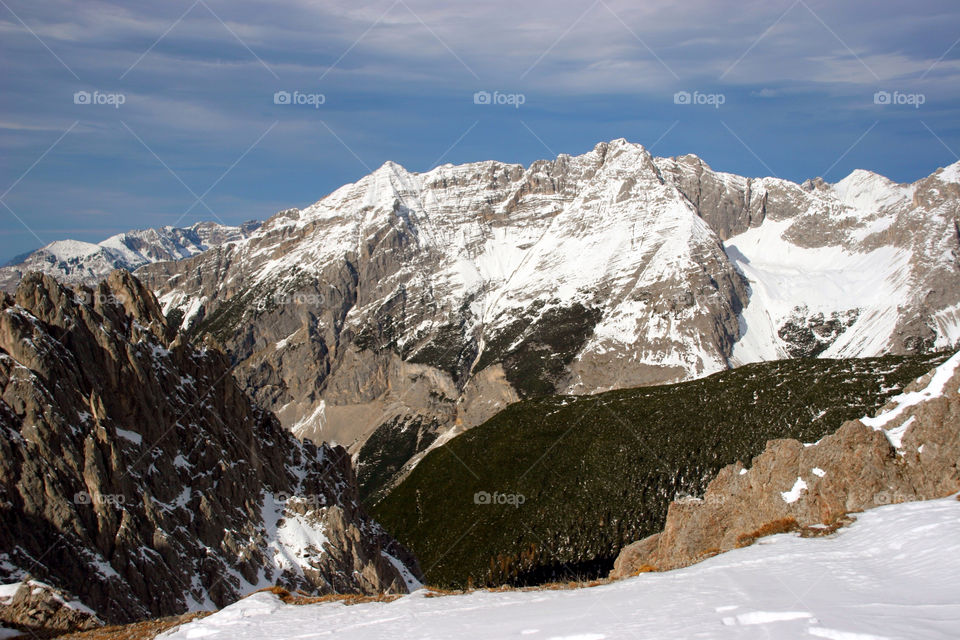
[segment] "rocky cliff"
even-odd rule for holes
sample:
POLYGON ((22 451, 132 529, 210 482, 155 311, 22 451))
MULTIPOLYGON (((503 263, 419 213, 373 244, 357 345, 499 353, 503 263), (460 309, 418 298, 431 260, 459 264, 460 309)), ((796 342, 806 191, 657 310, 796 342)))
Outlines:
POLYGON ((415 560, 360 509, 355 476, 344 448, 298 441, 269 413, 258 408, 236 384, 228 359, 210 343, 188 345, 166 321, 154 296, 128 272, 116 271, 95 288, 67 288, 46 275, 30 274, 23 279, 14 296, 2 295, 0 315, 0 582, 11 582, 29 575, 72 594, 105 621, 116 622, 221 607, 258 588, 275 584, 312 593, 406 591, 419 575, 415 560))
POLYGON ((618 558, 612 576, 625 577, 642 570, 667 570, 691 564, 718 553, 749 544, 764 535, 800 529, 809 534, 828 533, 850 514, 886 504, 948 496, 960 490, 960 352, 892 399, 876 416, 846 422, 838 431, 811 445, 788 439, 770 441, 763 453, 753 459, 748 469, 739 463, 725 467, 709 485, 703 497, 672 502, 663 531, 626 547, 618 558))

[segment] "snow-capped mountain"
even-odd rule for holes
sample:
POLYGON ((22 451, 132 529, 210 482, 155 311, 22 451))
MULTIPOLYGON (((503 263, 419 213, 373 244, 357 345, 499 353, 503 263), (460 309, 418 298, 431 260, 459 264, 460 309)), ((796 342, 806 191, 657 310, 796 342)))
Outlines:
POLYGON ((201 222, 185 228, 167 226, 156 228, 130 231, 112 236, 97 244, 74 240, 55 241, 35 251, 17 258, 0 269, 0 289, 12 293, 25 273, 36 271, 47 273, 66 283, 79 283, 94 284, 105 277, 113 270, 120 268, 132 271, 145 264, 160 261, 184 259, 225 243, 246 238, 259 227, 259 222, 248 222, 238 226, 226 226, 211 222, 201 222))
POLYGON ((350 457, 343 448, 296 440, 272 415, 256 406, 238 387, 225 354, 207 345, 187 345, 168 325, 153 295, 126 271, 115 271, 96 288, 67 288, 46 275, 29 274, 12 297, 0 292, 0 582, 24 581, 30 576, 68 592, 106 622, 122 622, 220 607, 258 589, 277 585, 314 594, 405 592, 417 585, 417 561, 361 509, 350 457))
POLYGON ((579 393, 690 379, 750 361, 803 355, 862 356, 943 348, 960 340, 960 246, 956 232, 960 198, 957 164, 908 186, 860 170, 834 186, 819 180, 798 184, 775 178, 752 179, 714 171, 697 157, 653 158, 642 146, 617 139, 578 157, 564 155, 526 167, 493 162, 443 166, 419 175, 390 162, 305 209, 278 213, 249 237, 180 262, 146 265, 139 272, 168 310, 181 309, 185 324, 198 333, 210 331, 232 351, 243 384, 298 434, 359 446, 380 427, 382 438, 405 438, 414 454, 455 428, 475 426, 516 398, 552 392, 579 393))

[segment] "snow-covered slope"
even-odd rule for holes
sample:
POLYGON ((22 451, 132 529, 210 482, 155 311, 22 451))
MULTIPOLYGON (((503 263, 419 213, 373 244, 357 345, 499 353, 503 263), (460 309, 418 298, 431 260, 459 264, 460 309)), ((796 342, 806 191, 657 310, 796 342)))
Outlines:
POLYGON ((55 277, 62 282, 94 284, 115 269, 120 268, 132 271, 145 264, 168 260, 178 260, 193 256, 224 243, 247 238, 260 224, 251 221, 240 226, 226 226, 211 222, 202 222, 183 228, 168 226, 152 229, 136 230, 115 235, 97 244, 74 240, 55 241, 0 268, 0 289, 12 292, 23 275, 31 271, 39 271, 55 277))
POLYGON ((899 304, 911 299, 911 252, 907 249, 888 245, 865 251, 851 251, 842 246, 805 247, 794 244, 783 237, 793 224, 790 220, 768 221, 733 238, 724 245, 733 262, 750 282, 751 292, 749 303, 741 315, 741 335, 732 352, 732 361, 737 364, 804 355, 820 355, 824 357, 851 357, 880 355, 888 350, 891 338, 900 320, 899 304), (804 324, 812 317, 818 322, 811 331, 834 321, 835 326, 819 331, 825 339, 822 345, 815 341, 813 348, 824 347, 816 353, 805 353, 803 344, 791 345, 785 326, 790 322, 804 324))
POLYGON ((911 350, 954 347, 960 337, 960 316, 957 303, 958 259, 956 226, 959 212, 958 163, 914 184, 900 185, 869 171, 857 170, 835 185, 810 180, 801 187, 810 194, 792 216, 769 215, 763 222, 726 240, 727 254, 751 284, 750 301, 741 316, 741 335, 731 355, 733 364, 795 356, 848 357, 879 354, 898 348, 911 350))
POLYGON ((360 638, 407 637, 444 639, 453 637, 559 639, 670 638, 758 639, 825 638, 834 640, 953 639, 960 631, 960 501, 950 498, 881 507, 859 515, 856 523, 826 539, 802 539, 791 533, 765 538, 750 547, 732 551, 687 568, 665 573, 648 573, 608 585, 568 591, 478 592, 460 596, 430 597, 422 590, 390 603, 285 605, 271 594, 260 593, 160 637, 173 639, 222 638, 237 640, 268 638, 360 638))

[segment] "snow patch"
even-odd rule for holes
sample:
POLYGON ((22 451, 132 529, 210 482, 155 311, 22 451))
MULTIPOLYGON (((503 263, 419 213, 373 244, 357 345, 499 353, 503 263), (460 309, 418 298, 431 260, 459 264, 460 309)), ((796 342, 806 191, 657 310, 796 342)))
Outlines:
POLYGON ((930 399, 940 397, 945 393, 947 384, 954 375, 960 363, 960 351, 936 368, 928 384, 923 390, 903 393, 891 398, 889 402, 897 405, 891 409, 883 411, 874 417, 866 417, 859 419, 862 423, 877 430, 883 429, 889 423, 901 415, 908 408, 930 399))
POLYGON ((737 615, 735 619, 738 624, 745 625, 751 625, 766 624, 775 622, 804 619, 809 619, 813 617, 809 612, 791 611, 757 611, 737 615))
POLYGON ((782 499, 789 504, 795 503, 801 496, 803 492, 807 490, 807 484, 802 478, 798 477, 792 488, 786 492, 781 492, 782 499))
POLYGON ((898 427, 884 431, 884 434, 893 447, 898 450, 901 450, 903 437, 909 427, 915 420, 915 416, 912 416, 898 427))
POLYGON ((390 562, 392 566, 396 569, 404 581, 408 591, 411 593, 424 586, 401 561, 385 551, 381 551, 381 555, 390 562))
POLYGON ((21 586, 22 582, 13 583, 0 585, 0 604, 5 604, 11 600, 21 586))
POLYGON ((810 314, 821 313, 828 317, 834 312, 842 313, 854 309, 861 310, 857 320, 820 357, 868 356, 879 355, 885 351, 898 319, 897 301, 906 302, 909 296, 911 252, 891 247, 882 247, 866 253, 849 251, 841 247, 802 248, 783 239, 793 220, 774 221, 768 219, 762 224, 728 240, 724 246, 735 267, 747 277, 751 290, 750 298, 740 317, 741 335, 734 347, 731 362, 738 364, 786 358, 788 354, 778 332, 800 302, 806 305, 810 314))
POLYGON ((132 431, 119 428, 116 428, 117 435, 139 446, 142 444, 142 438, 141 434, 132 431))

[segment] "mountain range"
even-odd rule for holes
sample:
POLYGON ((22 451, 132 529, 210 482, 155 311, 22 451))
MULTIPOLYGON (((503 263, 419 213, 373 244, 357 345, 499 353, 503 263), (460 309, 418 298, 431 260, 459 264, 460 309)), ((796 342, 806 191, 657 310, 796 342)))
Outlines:
POLYGON ((0 581, 0 623, 38 634, 224 607, 261 588, 293 600, 340 593, 381 597, 417 590, 426 577, 452 586, 536 584, 582 570, 584 576, 681 566, 773 531, 792 517, 800 531, 836 523, 890 487, 915 498, 948 496, 955 484, 956 356, 905 390, 906 382, 960 348, 960 162, 906 185, 860 169, 837 183, 744 177, 715 171, 696 156, 656 158, 640 145, 614 139, 584 153, 521 165, 481 162, 415 173, 391 162, 313 204, 235 227, 210 223, 127 232, 97 244, 59 240, 0 270, 0 581), (517 498, 506 507, 476 500, 483 493, 517 498), (686 510, 703 490, 722 501, 686 510), (782 437, 824 438, 808 446, 782 437))
POLYGON ((750 362, 800 356, 859 357, 941 350, 960 341, 959 162, 913 184, 901 185, 862 170, 833 185, 815 179, 799 184, 776 178, 747 178, 714 171, 697 157, 655 158, 639 145, 616 139, 580 156, 533 162, 529 167, 492 162, 442 166, 418 175, 391 163, 303 209, 280 212, 247 237, 181 261, 147 264, 136 273, 193 335, 213 334, 232 355, 241 385, 297 435, 343 443, 356 455, 371 437, 392 442, 413 463, 428 448, 483 422, 518 399, 553 393, 580 394, 697 378, 750 362))
POLYGON ((200 222, 184 228, 170 226, 130 231, 112 236, 97 244, 75 240, 63 240, 52 242, 37 250, 16 257, 0 268, 0 290, 13 293, 19 280, 27 273, 34 271, 48 274, 65 283, 75 284, 84 283, 92 285, 103 279, 114 269, 133 271, 142 265, 154 262, 184 259, 225 243, 245 238, 259 227, 260 222, 248 222, 238 226, 230 226, 209 222, 200 222))
POLYGON ((777 178, 750 178, 714 171, 699 157, 655 158, 640 145, 614 139, 580 156, 563 155, 524 166, 488 161, 415 173, 389 162, 356 183, 345 185, 307 208, 284 210, 263 223, 226 231, 207 250, 179 260, 147 261, 136 273, 158 297, 169 319, 194 337, 210 334, 229 352, 242 387, 298 436, 341 443, 354 454, 363 474, 363 448, 370 441, 391 449, 405 471, 384 481, 392 485, 429 449, 484 421, 517 400, 551 394, 581 394, 694 379, 747 363, 795 357, 865 357, 941 350, 960 343, 960 162, 909 185, 860 169, 834 185, 817 178, 800 184, 777 178))

